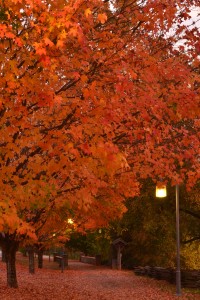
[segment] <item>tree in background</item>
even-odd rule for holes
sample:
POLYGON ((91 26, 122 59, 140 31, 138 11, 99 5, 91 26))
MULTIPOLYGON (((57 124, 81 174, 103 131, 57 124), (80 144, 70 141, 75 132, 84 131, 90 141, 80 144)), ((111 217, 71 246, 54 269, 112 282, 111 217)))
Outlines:
MULTIPOLYGON (((155 197, 155 186, 152 182, 146 181, 144 185, 140 196, 126 200, 127 210, 122 219, 117 225, 114 222, 110 235, 119 234, 129 243, 124 250, 123 256, 124 266, 131 268, 134 266, 143 265, 170 267, 174 267, 176 263, 176 248, 175 199, 175 190, 168 185, 168 197, 160 199, 155 197)), ((194 190, 188 193, 183 185, 181 186, 180 193, 180 202, 181 254, 181 268, 199 269, 199 243, 197 239, 199 238, 199 219, 196 217, 199 216, 199 203, 196 197, 199 190, 198 184, 194 190)))
POLYGON ((70 239, 67 241, 66 246, 69 250, 82 252, 87 256, 92 256, 101 255, 101 262, 104 263, 108 263, 108 262, 110 258, 111 242, 112 242, 109 234, 109 230, 105 228, 100 228, 94 231, 89 230, 84 233, 73 232, 70 236, 70 239))
POLYGON ((190 193, 183 191, 182 197, 183 199, 183 203, 180 210, 181 216, 182 246, 182 254, 186 268, 200 269, 199 261, 200 247, 200 242, 199 244, 200 237, 199 233, 200 219, 200 213, 199 192, 200 186, 198 182, 194 187, 190 193))

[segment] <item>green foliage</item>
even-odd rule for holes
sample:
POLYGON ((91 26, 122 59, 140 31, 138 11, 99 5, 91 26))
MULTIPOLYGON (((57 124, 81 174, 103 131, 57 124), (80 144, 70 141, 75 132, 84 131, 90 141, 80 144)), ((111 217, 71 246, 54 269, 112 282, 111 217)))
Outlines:
POLYGON ((199 241, 195 241, 197 242, 192 242, 194 243, 184 245, 184 246, 181 252, 182 252, 182 258, 184 263, 185 269, 200 269, 200 259, 199 261, 200 253, 200 245, 199 241))
POLYGON ((85 234, 77 232, 73 232, 71 235, 70 240, 66 243, 66 247, 71 250, 80 251, 84 253, 85 255, 94 256, 98 254, 100 254, 102 259, 102 262, 107 262, 109 258, 110 252, 110 239, 106 229, 99 229, 95 231, 87 231, 85 234))
MULTIPOLYGON (((124 215, 121 221, 112 224, 111 234, 114 238, 116 233, 121 232, 122 237, 128 244, 125 248, 123 254, 123 264, 130 268, 136 265, 146 265, 168 267, 174 267, 176 263, 176 218, 175 187, 167 186, 168 194, 166 198, 155 198, 155 186, 151 181, 147 181, 143 187, 141 196, 126 200, 127 211, 124 215)), ((180 194, 180 221, 181 243, 181 268, 197 269, 200 268, 199 259, 199 241, 192 243, 184 244, 184 241, 193 237, 199 235, 199 225, 200 219, 196 218, 185 211, 192 211, 200 215, 198 196, 199 189, 197 185, 194 192, 188 192, 181 185, 180 194)))

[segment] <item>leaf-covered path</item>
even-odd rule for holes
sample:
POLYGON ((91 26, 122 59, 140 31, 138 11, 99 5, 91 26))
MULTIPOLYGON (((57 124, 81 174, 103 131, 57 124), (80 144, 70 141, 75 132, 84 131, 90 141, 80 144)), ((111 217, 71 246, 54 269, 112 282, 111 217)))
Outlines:
POLYGON ((200 299, 200 295, 190 294, 184 291, 182 297, 175 297, 175 288, 163 281, 157 281, 153 279, 135 276, 132 271, 118 271, 103 267, 97 267, 90 265, 81 263, 74 261, 69 261, 69 269, 64 271, 48 269, 36 270, 36 274, 32 275, 28 273, 27 266, 17 265, 18 275, 19 289, 6 288, 5 265, 0 261, 0 299, 3 300, 59 300, 115 300, 167 300, 180 299, 184 300, 193 299, 200 299))

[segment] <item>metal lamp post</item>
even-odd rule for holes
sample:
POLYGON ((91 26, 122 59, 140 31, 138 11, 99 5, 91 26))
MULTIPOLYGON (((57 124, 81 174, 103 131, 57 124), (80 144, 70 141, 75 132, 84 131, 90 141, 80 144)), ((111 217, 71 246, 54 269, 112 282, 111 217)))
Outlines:
POLYGON ((180 262, 180 234, 179 217, 179 185, 176 185, 176 250, 177 252, 176 257, 177 261, 176 266, 176 293, 179 297, 181 294, 181 279, 180 262))
MULTIPOLYGON (((176 185, 176 225, 176 295, 179 296, 181 295, 181 279, 180 262, 180 235, 179 216, 179 185, 176 185)), ((166 197, 167 194, 165 185, 159 185, 161 186, 156 186, 156 197, 163 198, 161 197, 166 197)))

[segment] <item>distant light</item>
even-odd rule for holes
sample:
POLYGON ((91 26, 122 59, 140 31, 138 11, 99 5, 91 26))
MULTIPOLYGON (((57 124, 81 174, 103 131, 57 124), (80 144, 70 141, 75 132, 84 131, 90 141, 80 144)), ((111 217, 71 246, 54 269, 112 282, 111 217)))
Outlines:
POLYGON ((162 185, 160 186, 156 186, 156 197, 161 198, 163 198, 167 196, 167 194, 166 185, 162 185))
POLYGON ((68 224, 73 224, 74 223, 73 219, 69 218, 68 220, 68 224))

